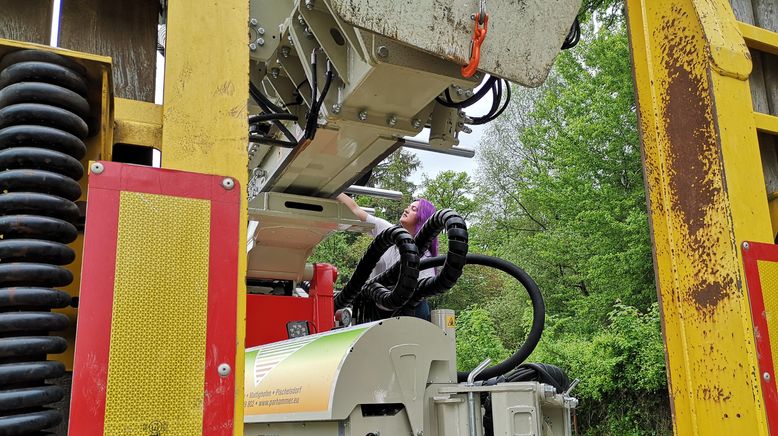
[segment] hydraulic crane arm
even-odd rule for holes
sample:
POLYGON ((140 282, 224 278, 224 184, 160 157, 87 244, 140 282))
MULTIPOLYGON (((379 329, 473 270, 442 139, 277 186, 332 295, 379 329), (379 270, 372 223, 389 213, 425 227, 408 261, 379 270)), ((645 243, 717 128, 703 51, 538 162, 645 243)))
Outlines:
POLYGON ((251 95, 256 104, 256 116, 250 117, 249 180, 250 214, 261 223, 254 236, 258 243, 249 255, 249 274, 256 277, 300 280, 304 262, 315 245, 334 228, 351 225, 340 220, 340 212, 330 215, 323 211, 320 198, 332 198, 355 181, 425 127, 430 128, 429 143, 410 142, 411 147, 460 154, 458 134, 470 131, 468 125, 486 123, 499 112, 500 95, 509 93, 505 79, 532 87, 542 84, 569 34, 581 4, 580 0, 529 3, 468 1, 445 3, 422 1, 309 0, 303 1, 256 0, 251 2, 249 26, 251 95), (464 109, 491 91, 498 101, 486 118, 471 117, 464 109), (334 225, 313 227, 297 218, 313 212, 334 225), (307 203, 298 197, 286 202, 282 194, 309 197, 309 209, 288 211, 289 203, 307 203), (481 69, 470 77, 463 77, 464 65, 481 69), (280 220, 286 225, 266 227, 262 223, 280 220), (267 210, 270 204, 284 205, 283 209, 267 210), (473 93, 479 83, 484 83, 481 92, 473 93))

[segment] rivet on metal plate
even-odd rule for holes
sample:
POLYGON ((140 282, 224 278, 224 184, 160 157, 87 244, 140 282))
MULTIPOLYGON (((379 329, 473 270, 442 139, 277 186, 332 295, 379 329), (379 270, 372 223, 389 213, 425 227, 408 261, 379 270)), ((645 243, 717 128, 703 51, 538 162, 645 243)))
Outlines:
POLYGON ((218 366, 218 372, 221 377, 226 377, 231 373, 231 369, 230 365, 226 363, 223 363, 218 366))
POLYGON ((90 171, 94 174, 101 174, 104 170, 104 165, 101 163, 97 162, 90 164, 90 171))
POLYGON ((235 184, 234 180, 233 179, 228 177, 229 178, 224 178, 222 182, 222 186, 227 190, 230 190, 234 188, 235 184))

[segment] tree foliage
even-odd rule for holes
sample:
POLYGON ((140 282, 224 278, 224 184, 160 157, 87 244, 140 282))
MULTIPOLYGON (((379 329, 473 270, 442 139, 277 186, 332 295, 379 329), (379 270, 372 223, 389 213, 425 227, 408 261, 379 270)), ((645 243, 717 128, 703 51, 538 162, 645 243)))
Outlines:
MULTIPOLYGON (((578 420, 586 434, 663 434, 670 431, 663 353, 654 286, 635 109, 626 32, 621 21, 612 27, 602 27, 595 33, 593 23, 584 27, 592 37, 584 38, 578 48, 560 55, 550 78, 543 87, 533 90, 516 89, 516 98, 502 118, 492 124, 480 146, 479 176, 480 196, 487 205, 479 213, 475 241, 481 249, 488 250, 523 266, 540 285, 547 304, 547 326, 541 345, 531 359, 556 364, 581 381, 577 394, 582 401, 578 420)), ((507 288, 498 298, 484 305, 501 328, 495 330, 503 343, 514 345, 522 339, 530 316, 527 301, 507 288)))
POLYGON ((470 178, 467 173, 448 170, 440 173, 433 178, 423 176, 421 186, 422 190, 420 196, 432 202, 438 209, 449 208, 458 212, 463 218, 467 219, 476 212, 478 205, 473 198, 474 183, 470 178))
POLYGON ((456 337, 457 355, 457 368, 461 371, 468 371, 474 368, 487 357, 491 358, 493 362, 498 362, 506 358, 510 354, 505 348, 497 336, 493 321, 488 312, 484 309, 476 306, 461 312, 457 321, 456 337))
POLYGON ((369 204, 376 208, 377 214, 391 222, 397 222, 406 206, 412 201, 416 186, 409 177, 421 166, 421 162, 415 154, 400 148, 374 168, 372 176, 368 182, 370 186, 386 189, 399 191, 403 193, 403 199, 399 201, 386 199, 369 199, 369 204))

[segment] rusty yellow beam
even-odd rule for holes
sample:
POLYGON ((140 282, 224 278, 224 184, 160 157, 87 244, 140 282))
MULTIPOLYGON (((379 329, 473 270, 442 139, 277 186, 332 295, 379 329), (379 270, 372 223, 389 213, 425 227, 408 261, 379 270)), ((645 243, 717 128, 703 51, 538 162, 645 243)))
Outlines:
POLYGON ((743 240, 772 242, 772 229, 760 159, 748 81, 751 66, 749 54, 728 0, 627 0, 627 6, 642 143, 658 295, 662 309, 664 337, 675 433, 679 435, 713 435, 730 434, 767 435, 766 415, 758 374, 753 328, 739 247, 743 240))
POLYGON ((774 32, 742 22, 738 22, 738 26, 748 47, 752 48, 775 55, 778 55, 778 33, 774 32))
POLYGON ((114 142, 119 143, 152 147, 161 150, 162 146, 162 106, 151 103, 135 100, 120 98, 114 98, 115 109, 114 142))

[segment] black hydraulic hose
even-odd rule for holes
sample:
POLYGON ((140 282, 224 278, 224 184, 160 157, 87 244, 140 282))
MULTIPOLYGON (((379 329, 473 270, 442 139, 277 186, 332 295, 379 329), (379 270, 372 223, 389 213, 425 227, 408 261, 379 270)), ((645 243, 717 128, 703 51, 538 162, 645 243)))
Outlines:
POLYGON ((254 124, 262 122, 272 121, 277 120, 286 120, 297 121, 298 117, 292 114, 288 113, 276 113, 272 114, 262 114, 252 115, 248 117, 249 124, 254 124))
POLYGON ((258 87, 249 81, 249 89, 251 95, 259 105, 267 107, 267 111, 274 113, 284 113, 283 109, 274 104, 274 103, 261 92, 258 87))
MULTIPOLYGON (((450 285, 448 289, 453 286, 459 277, 464 266, 464 257, 467 253, 468 247, 468 241, 467 228, 464 219, 451 209, 443 209, 433 214, 425 223, 419 231, 415 239, 419 253, 426 253, 435 237, 445 228, 449 241, 449 249, 446 264, 437 276, 445 276, 436 283, 450 285)), ((396 264, 372 279, 368 283, 377 282, 387 286, 395 282, 398 276, 398 265, 396 264)), ((442 290, 435 286, 436 293, 445 292, 445 288, 442 290)), ((429 282, 432 278, 426 278, 419 282, 429 282)), ((417 284, 417 291, 420 284, 417 284)))
POLYGON ((506 98, 505 102, 501 108, 493 115, 492 119, 496 119, 498 117, 505 111, 509 104, 511 97, 511 83, 506 80, 503 82, 505 83, 506 91, 506 98))
POLYGON ((447 234, 449 250, 446 255, 443 267, 439 273, 433 277, 426 277, 415 282, 413 295, 406 302, 403 306, 398 307, 380 303, 386 298, 389 292, 386 288, 397 282, 399 267, 396 263, 382 273, 367 282, 363 289, 365 296, 379 305, 381 310, 375 312, 382 318, 411 313, 423 298, 444 293, 455 285, 462 273, 468 249, 468 236, 466 224, 463 218, 451 209, 443 209, 435 213, 429 218, 418 232, 415 241, 419 253, 426 253, 434 238, 445 228, 447 234))
POLYGON ((492 103, 488 113, 480 117, 473 118, 468 124, 475 125, 479 125, 484 124, 492 120, 493 115, 498 111, 501 102, 502 96, 502 78, 494 83, 492 90, 492 103))
POLYGON ((414 308, 422 298, 441 294, 452 288, 460 277, 466 263, 466 257, 468 253, 468 233, 466 224, 463 218, 452 209, 444 209, 433 214, 418 232, 416 239, 421 253, 425 252, 439 232, 441 228, 445 228, 448 241, 448 251, 445 255, 443 266, 439 273, 433 277, 427 277, 422 279, 417 283, 413 298, 410 303, 414 308))
POLYGON ((371 243, 366 252, 360 260, 351 278, 340 292, 334 298, 335 310, 350 306, 361 292, 370 274, 382 256, 392 245, 396 245, 400 253, 399 270, 399 280, 386 297, 382 297, 383 302, 392 306, 402 306, 412 297, 415 285, 418 278, 419 266, 419 257, 418 250, 411 235, 399 225, 395 225, 381 232, 371 243))
POLYGON ((334 73, 331 62, 328 59, 327 63, 327 67, 325 75, 325 82, 321 94, 318 99, 313 101, 305 128, 305 137, 308 139, 314 139, 316 131, 318 127, 318 116, 322 105, 327 95, 333 79, 334 73))
MULTIPOLYGON (((286 113, 280 108, 272 103, 253 83, 249 82, 249 92, 251 96, 255 101, 268 115, 286 113)), ((294 147, 298 142, 296 138, 284 125, 280 120, 272 120, 272 122, 282 133, 287 139, 288 143, 277 144, 275 139, 263 137, 263 140, 256 140, 253 142, 262 142, 289 147, 294 147)))
MULTIPOLYGON (((514 264, 502 259, 486 255, 470 253, 466 257, 466 264, 482 265, 497 269, 507 273, 521 283, 528 292, 533 308, 533 319, 532 326, 526 340, 514 354, 498 364, 484 370, 477 376, 475 380, 484 380, 507 373, 520 365, 532 352, 539 342, 544 328, 545 306, 541 292, 534 280, 523 270, 514 264)), ((437 257, 421 259, 419 270, 422 270, 442 265, 446 259, 446 256, 435 256, 437 257)), ((470 372, 458 372, 458 382, 466 381, 470 372)))
POLYGON ((561 48, 562 50, 566 50, 575 47, 579 43, 581 35, 580 22, 578 18, 576 17, 567 36, 566 37, 561 48))
POLYGON ((317 102, 316 106, 315 115, 316 115, 313 119, 313 131, 315 132, 317 125, 318 115, 325 99, 327 95, 333 79, 334 73, 331 63, 328 61, 327 66, 328 64, 327 70, 325 74, 325 82, 323 87, 322 92, 317 102))
POLYGON ((470 106, 478 101, 482 98, 489 92, 497 78, 492 76, 486 79, 480 89, 477 91, 470 97, 462 101, 454 102, 447 88, 445 92, 446 100, 436 96, 436 101, 440 104, 447 107, 461 109, 470 106))
POLYGON ((500 79, 500 84, 493 97, 493 102, 492 107, 488 113, 484 116, 475 118, 467 124, 472 125, 481 125, 492 121, 501 115, 506 110, 511 98, 511 93, 510 82, 500 79), (499 110, 498 107, 502 97, 502 89, 503 83, 506 89, 506 98, 499 110))
POLYGON ((296 142, 281 140, 257 134, 249 134, 249 141, 262 144, 274 145, 279 146, 285 148, 294 148, 299 144, 296 142))
POLYGON ((504 375, 505 382, 514 382, 535 380, 550 384, 556 388, 557 392, 561 393, 566 391, 570 385, 570 381, 568 377, 561 368, 549 364, 539 363, 523 363, 515 369, 504 375))

